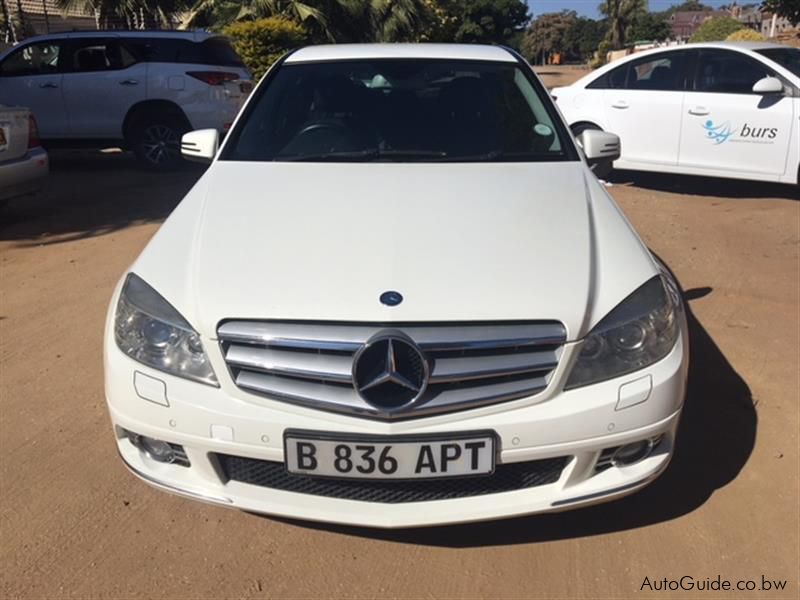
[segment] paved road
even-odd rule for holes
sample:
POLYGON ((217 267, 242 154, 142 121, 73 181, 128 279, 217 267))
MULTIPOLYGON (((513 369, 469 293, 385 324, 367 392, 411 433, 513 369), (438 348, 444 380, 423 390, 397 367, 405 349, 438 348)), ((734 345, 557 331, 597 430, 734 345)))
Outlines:
POLYGON ((200 173, 194 169, 171 175, 143 174, 129 157, 80 153, 55 156, 48 192, 41 200, 13 202, 0 217, 0 598, 305 597, 627 597, 639 595, 644 579, 708 578, 789 580, 787 590, 766 597, 799 597, 798 550, 798 368, 800 341, 800 201, 787 187, 669 177, 618 175, 610 190, 650 246, 673 268, 685 289, 693 312, 691 384, 676 457, 667 473, 650 488, 623 501, 574 512, 474 525, 399 532, 384 532, 286 522, 191 502, 150 489, 127 473, 116 456, 102 396, 101 328, 113 284, 200 173))

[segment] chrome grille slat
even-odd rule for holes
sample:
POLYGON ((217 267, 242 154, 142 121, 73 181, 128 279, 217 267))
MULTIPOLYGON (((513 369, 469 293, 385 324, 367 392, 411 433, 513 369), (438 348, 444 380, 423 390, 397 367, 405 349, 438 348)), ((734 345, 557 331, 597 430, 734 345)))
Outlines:
POLYGON ((325 410, 378 419, 406 419, 507 401, 537 394, 546 388, 553 371, 557 366, 566 337, 565 327, 557 322, 467 324, 360 324, 251 321, 225 321, 216 331, 235 385, 249 392, 284 401, 325 410), (366 402, 353 386, 353 361, 359 350, 376 334, 388 332, 410 338, 424 353, 432 370, 423 396, 409 408, 382 409, 366 402))
POLYGON ((296 352, 270 348, 262 348, 255 346, 234 346, 229 348, 226 354, 226 361, 230 364, 269 373, 306 378, 348 383, 352 382, 352 355, 327 354, 304 352, 296 352))
POLYGON ((495 355, 491 356, 478 356, 436 359, 434 368, 430 378, 430 383, 440 383, 514 375, 540 371, 549 371, 556 367, 558 362, 555 352, 551 351, 545 352, 495 355))

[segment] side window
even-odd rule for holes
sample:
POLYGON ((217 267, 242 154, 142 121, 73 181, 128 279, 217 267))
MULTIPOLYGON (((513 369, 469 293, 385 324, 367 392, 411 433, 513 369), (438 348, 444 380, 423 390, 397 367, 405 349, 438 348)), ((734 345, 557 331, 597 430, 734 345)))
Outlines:
POLYGON ((115 40, 89 39, 75 43, 72 48, 68 71, 75 72, 91 72, 122 69, 134 64, 136 60, 131 52, 115 40))
POLYGON ((695 78, 694 87, 695 91, 719 93, 746 94, 752 93, 752 87, 758 80, 774 74, 767 66, 749 57, 734 51, 720 50, 702 50, 699 57, 695 78))
POLYGON ((0 65, 0 76, 17 76, 51 74, 58 72, 61 52, 61 45, 50 42, 43 42, 27 45, 10 54, 0 65))
POLYGON ((685 79, 687 56, 686 52, 669 52, 648 57, 644 59, 630 63, 626 88, 636 90, 683 91, 685 79))
POLYGON ((627 64, 610 72, 607 76, 607 87, 610 89, 620 89, 625 87, 629 64, 628 66, 627 64))
POLYGON ((628 63, 608 72, 587 85, 587 89, 619 89, 624 87, 628 68, 628 63))

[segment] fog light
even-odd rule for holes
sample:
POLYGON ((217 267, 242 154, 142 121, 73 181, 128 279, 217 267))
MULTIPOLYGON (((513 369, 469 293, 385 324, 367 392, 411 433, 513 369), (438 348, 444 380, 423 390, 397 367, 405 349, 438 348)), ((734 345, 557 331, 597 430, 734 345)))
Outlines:
POLYGON ((133 445, 152 459, 158 462, 166 463, 170 463, 174 462, 176 458, 176 454, 172 446, 167 442, 135 434, 130 434, 129 439, 133 445))
POLYGON ((647 439, 621 446, 616 450, 611 458, 611 464, 616 467, 622 467, 631 465, 644 459, 651 454, 654 447, 653 440, 647 439))

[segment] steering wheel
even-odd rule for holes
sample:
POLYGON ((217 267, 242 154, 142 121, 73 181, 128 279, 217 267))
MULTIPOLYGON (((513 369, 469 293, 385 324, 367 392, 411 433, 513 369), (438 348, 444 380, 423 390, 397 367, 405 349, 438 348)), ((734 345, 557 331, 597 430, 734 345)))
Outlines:
POLYGON ((313 123, 305 127, 295 135, 295 138, 317 131, 324 130, 342 130, 348 133, 350 132, 348 127, 341 123, 337 122, 319 122, 317 123, 313 123))

